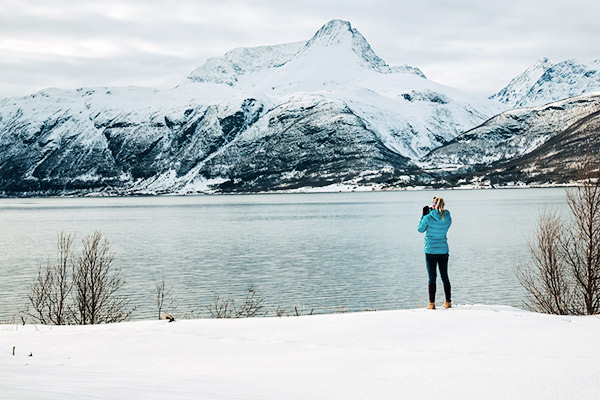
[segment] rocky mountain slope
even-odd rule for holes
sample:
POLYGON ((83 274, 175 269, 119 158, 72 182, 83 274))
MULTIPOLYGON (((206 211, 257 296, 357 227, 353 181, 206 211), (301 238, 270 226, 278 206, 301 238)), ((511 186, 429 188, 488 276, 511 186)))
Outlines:
POLYGON ((600 151, 600 94, 587 94, 537 107, 513 110, 502 113, 483 124, 457 137, 446 145, 434 150, 421 160, 420 165, 439 180, 454 184, 460 181, 476 181, 483 177, 495 183, 509 182, 544 183, 552 182, 567 183, 577 178, 582 166, 582 157, 587 154, 596 159, 600 151))
POLYGON ((600 154, 600 109, 583 117, 533 151, 515 159, 492 166, 485 174, 486 178, 491 182, 502 183, 520 181, 526 183, 570 183, 585 178, 583 174, 584 157, 590 156, 591 162, 591 168, 595 170, 600 166, 598 162, 598 154, 600 154))
POLYGON ((511 108, 537 106, 591 92, 600 91, 600 60, 587 63, 582 63, 575 60, 567 60, 555 63, 546 58, 541 58, 520 75, 516 77, 504 88, 489 98, 507 105, 511 108))
POLYGON ((97 192, 120 193, 181 193, 211 191, 261 191, 336 184, 378 183, 411 179, 418 169, 414 163, 431 150, 450 141, 460 133, 481 123, 502 109, 496 102, 473 98, 459 91, 428 80, 418 68, 407 66, 391 66, 376 55, 364 37, 346 21, 332 20, 307 41, 281 45, 234 49, 221 57, 211 59, 191 73, 180 86, 167 90, 133 87, 87 88, 72 90, 49 89, 25 97, 0 100, 0 192, 6 195, 97 192))

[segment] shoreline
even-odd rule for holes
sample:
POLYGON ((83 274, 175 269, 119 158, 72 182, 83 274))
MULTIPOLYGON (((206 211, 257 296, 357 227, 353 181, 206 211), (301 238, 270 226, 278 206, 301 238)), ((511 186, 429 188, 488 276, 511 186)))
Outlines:
POLYGON ((465 185, 449 187, 416 186, 398 187, 365 186, 353 185, 332 185, 321 187, 306 187, 295 189, 276 190, 272 191, 242 192, 217 192, 213 191, 201 192, 145 192, 141 191, 132 193, 110 193, 102 192, 80 193, 21 195, 8 196, 0 194, 0 199, 29 199, 52 198, 116 198, 155 197, 214 196, 233 196, 283 194, 303 194, 326 193, 357 193, 380 192, 422 191, 455 190, 497 190, 555 188, 568 188, 577 187, 577 183, 572 183, 559 183, 527 185, 506 185, 502 186, 482 185, 465 185))

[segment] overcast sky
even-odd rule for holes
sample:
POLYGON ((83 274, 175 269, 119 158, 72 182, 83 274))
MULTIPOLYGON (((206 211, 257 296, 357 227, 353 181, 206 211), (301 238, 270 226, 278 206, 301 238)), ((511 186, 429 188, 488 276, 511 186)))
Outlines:
POLYGON ((284 43, 309 39, 323 24, 334 18, 348 20, 364 35, 378 55, 390 64, 407 64, 421 68, 429 79, 475 94, 487 96, 499 90, 538 58, 545 56, 554 61, 574 58, 584 62, 600 58, 600 2, 592 0, 447 0, 362 0, 307 0, 225 0, 215 1, 193 0, 51 0, 0 0, 0 98, 28 94, 47 87, 77 88, 83 86, 116 85, 141 85, 165 88, 177 85, 194 68, 212 56, 218 56, 235 47, 284 43))

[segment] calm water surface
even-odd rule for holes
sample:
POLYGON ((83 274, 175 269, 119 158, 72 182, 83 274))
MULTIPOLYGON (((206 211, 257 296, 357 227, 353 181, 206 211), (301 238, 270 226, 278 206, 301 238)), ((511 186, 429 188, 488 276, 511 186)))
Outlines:
MULTIPOLYGON (((450 258, 449 273, 453 288, 453 301, 458 304, 475 303, 521 305, 522 292, 513 273, 515 262, 527 259, 526 238, 532 235, 540 209, 547 206, 565 210, 564 189, 512 189, 507 190, 462 190, 349 193, 90 198, 0 199, 0 320, 14 316, 26 303, 26 294, 40 263, 55 256, 56 234, 62 230, 76 234, 76 250, 81 249, 80 238, 96 230, 101 230, 116 252, 115 262, 126 281, 123 291, 137 307, 133 318, 156 318, 155 283, 164 274, 168 285, 174 288, 179 314, 192 311, 206 315, 206 307, 217 294, 242 298, 248 285, 253 284, 266 298, 266 307, 271 310, 278 306, 291 310, 295 305, 320 313, 344 310, 415 308, 427 302, 426 271, 423 250, 423 235, 415 231, 423 208, 435 194, 443 196, 453 216, 453 225, 449 232, 450 258)), ((440 282, 437 300, 444 300, 440 282)))

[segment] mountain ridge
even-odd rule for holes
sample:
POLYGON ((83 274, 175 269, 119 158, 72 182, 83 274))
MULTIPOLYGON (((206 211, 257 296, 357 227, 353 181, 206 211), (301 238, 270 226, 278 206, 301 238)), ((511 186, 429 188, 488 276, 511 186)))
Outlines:
MULTIPOLYGON (((544 102, 549 98, 593 89, 596 81, 595 62, 584 67, 574 61, 553 64, 549 59, 540 59, 490 100, 477 98, 427 79, 417 66, 390 66, 376 54, 365 37, 347 21, 333 20, 324 25, 308 40, 276 45, 232 49, 220 57, 213 57, 190 72, 180 85, 165 90, 143 87, 100 87, 71 90, 46 89, 25 97, 0 99, 0 194, 13 195, 82 193, 129 194, 256 192, 361 185, 381 187, 434 185, 480 178, 491 172, 505 180, 527 178, 532 182, 541 178, 517 173, 520 163, 531 170, 531 155, 563 137, 568 142, 567 128, 597 110, 600 95, 587 94, 538 106, 507 110, 508 102, 544 102), (568 82, 586 77, 573 86, 568 82)), ((548 165, 558 153, 565 160, 573 155, 555 148, 542 157, 548 165)), ((591 117, 575 135, 592 135, 596 119, 591 117)), ((544 167, 548 177, 553 173, 551 167, 544 167)))
POLYGON ((600 91, 600 60, 583 63, 573 59, 565 60, 554 64, 548 58, 541 58, 519 75, 511 80, 510 84, 489 98, 507 105, 511 108, 516 108, 537 106, 595 91, 600 91))
POLYGON ((500 108, 491 101, 473 98, 459 91, 430 81, 415 67, 391 67, 376 55, 364 37, 346 21, 332 20, 305 42, 231 50, 221 57, 210 59, 175 88, 164 90, 140 87, 102 87, 71 90, 47 89, 25 97, 0 100, 0 178, 0 191, 11 193, 107 192, 124 194, 141 193, 187 193, 219 191, 263 191, 338 184, 375 184, 408 179, 418 168, 414 163, 420 156, 496 113, 500 108))
POLYGON ((435 176, 434 180, 453 185, 469 182, 480 182, 484 180, 498 184, 515 184, 519 182, 526 184, 572 183, 581 178, 580 171, 585 154, 592 155, 594 167, 598 161, 597 156, 600 152, 600 142, 598 132, 600 128, 600 94, 589 93, 536 107, 531 107, 507 111, 460 135, 447 144, 432 151, 420 161, 419 165, 429 173, 435 176))

